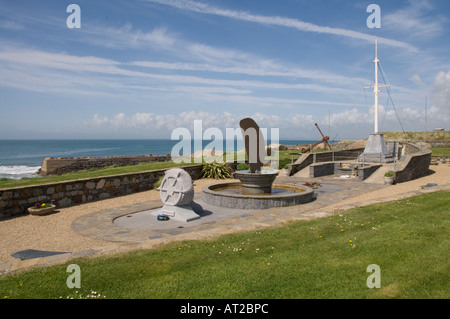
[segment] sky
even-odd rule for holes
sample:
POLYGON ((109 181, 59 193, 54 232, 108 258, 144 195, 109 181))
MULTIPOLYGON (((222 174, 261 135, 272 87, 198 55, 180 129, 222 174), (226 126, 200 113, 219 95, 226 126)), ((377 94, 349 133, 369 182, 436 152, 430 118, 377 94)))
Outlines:
POLYGON ((0 0, 0 139, 149 139, 156 138, 169 139, 176 128, 193 129, 195 120, 202 120, 202 128, 220 128, 225 136, 226 128, 238 128, 240 119, 251 116, 261 128, 278 128, 280 138, 321 140, 321 136, 314 124, 318 124, 324 134, 333 139, 365 138, 374 131, 374 61, 376 39, 381 69, 378 82, 390 86, 379 90, 379 131, 419 131, 450 127, 450 0, 365 1, 341 0, 238 0, 146 0, 124 1, 0 0), (380 9, 379 21, 367 7, 376 3, 380 9), (70 4, 77 4, 80 10, 67 10, 70 4), (379 29, 367 21, 380 22, 379 29))

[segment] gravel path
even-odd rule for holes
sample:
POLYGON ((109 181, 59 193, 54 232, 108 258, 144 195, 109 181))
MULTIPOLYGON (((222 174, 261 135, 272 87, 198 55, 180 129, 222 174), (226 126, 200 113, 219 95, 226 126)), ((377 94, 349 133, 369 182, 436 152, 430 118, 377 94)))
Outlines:
MULTIPOLYGON (((135 194, 61 209, 57 213, 43 217, 30 215, 0 221, 0 237, 1 241, 0 254, 0 264, 13 262, 17 259, 10 256, 11 253, 27 249, 73 252, 109 245, 109 242, 83 236, 72 230, 71 225, 73 221, 84 215, 110 208, 114 208, 159 199, 159 191, 152 190, 135 194)), ((348 204, 365 202, 369 200, 385 199, 390 196, 396 196, 416 190, 420 190, 422 186, 428 183, 435 183, 439 185, 450 184, 450 166, 445 164, 429 167, 436 173, 411 181, 385 187, 379 190, 351 198, 332 205, 326 208, 336 208, 348 204)), ((195 192, 200 192, 203 186, 218 182, 215 180, 204 179, 194 181, 195 192)))

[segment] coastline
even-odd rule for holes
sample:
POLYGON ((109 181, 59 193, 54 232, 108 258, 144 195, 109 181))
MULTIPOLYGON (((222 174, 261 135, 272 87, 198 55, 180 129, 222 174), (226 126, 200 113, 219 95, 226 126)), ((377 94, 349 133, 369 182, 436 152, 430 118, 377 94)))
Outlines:
MULTIPOLYGON (((98 158, 128 156, 148 156, 144 154, 150 154, 156 156, 164 156, 171 153, 173 146, 177 144, 180 140, 160 139, 146 139, 141 140, 133 139, 119 140, 115 139, 109 140, 60 140, 56 139, 52 140, 0 140, 0 178, 17 179, 35 177, 39 177, 38 172, 44 160, 49 157, 58 158, 98 158)), ((294 145, 313 141, 298 139, 280 139, 279 144, 294 145)), ((202 142, 203 148, 207 147, 211 141, 207 140, 202 142)), ((239 145, 236 141, 235 148, 240 150, 239 145)))

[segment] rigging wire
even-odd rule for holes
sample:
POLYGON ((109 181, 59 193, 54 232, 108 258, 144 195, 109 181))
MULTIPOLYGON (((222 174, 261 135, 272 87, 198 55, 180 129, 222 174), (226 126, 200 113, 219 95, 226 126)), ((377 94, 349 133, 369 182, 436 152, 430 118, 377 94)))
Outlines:
POLYGON ((389 87, 386 80, 387 76, 385 78, 385 73, 380 63, 378 63, 379 68, 381 72, 382 77, 385 84, 385 87, 392 105, 396 115, 398 121, 400 125, 403 132, 404 134, 405 132, 405 131, 402 123, 399 117, 399 115, 395 106, 394 102, 393 102, 389 87))

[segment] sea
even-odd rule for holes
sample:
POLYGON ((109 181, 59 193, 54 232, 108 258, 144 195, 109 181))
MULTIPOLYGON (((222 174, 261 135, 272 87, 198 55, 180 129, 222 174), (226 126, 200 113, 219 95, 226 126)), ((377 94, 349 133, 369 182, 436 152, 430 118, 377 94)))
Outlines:
MULTIPOLYGON (((60 140, 56 139, 54 140, 0 140, 0 178, 13 179, 29 178, 38 176, 38 172, 44 159, 48 157, 71 157, 75 158, 84 157, 130 156, 154 154, 152 155, 162 155, 171 154, 173 148, 180 140, 161 139, 133 140, 60 140)), ((280 139, 278 143, 286 145, 309 144, 317 142, 308 140, 287 140, 280 139)), ((235 140, 234 143, 227 144, 233 148, 232 150, 226 149, 226 142, 224 142, 223 150, 232 151, 240 150, 244 148, 242 140, 235 140)), ((202 141, 203 149, 206 149, 211 140, 202 141)), ((192 141, 192 150, 194 150, 194 146, 192 141)))

